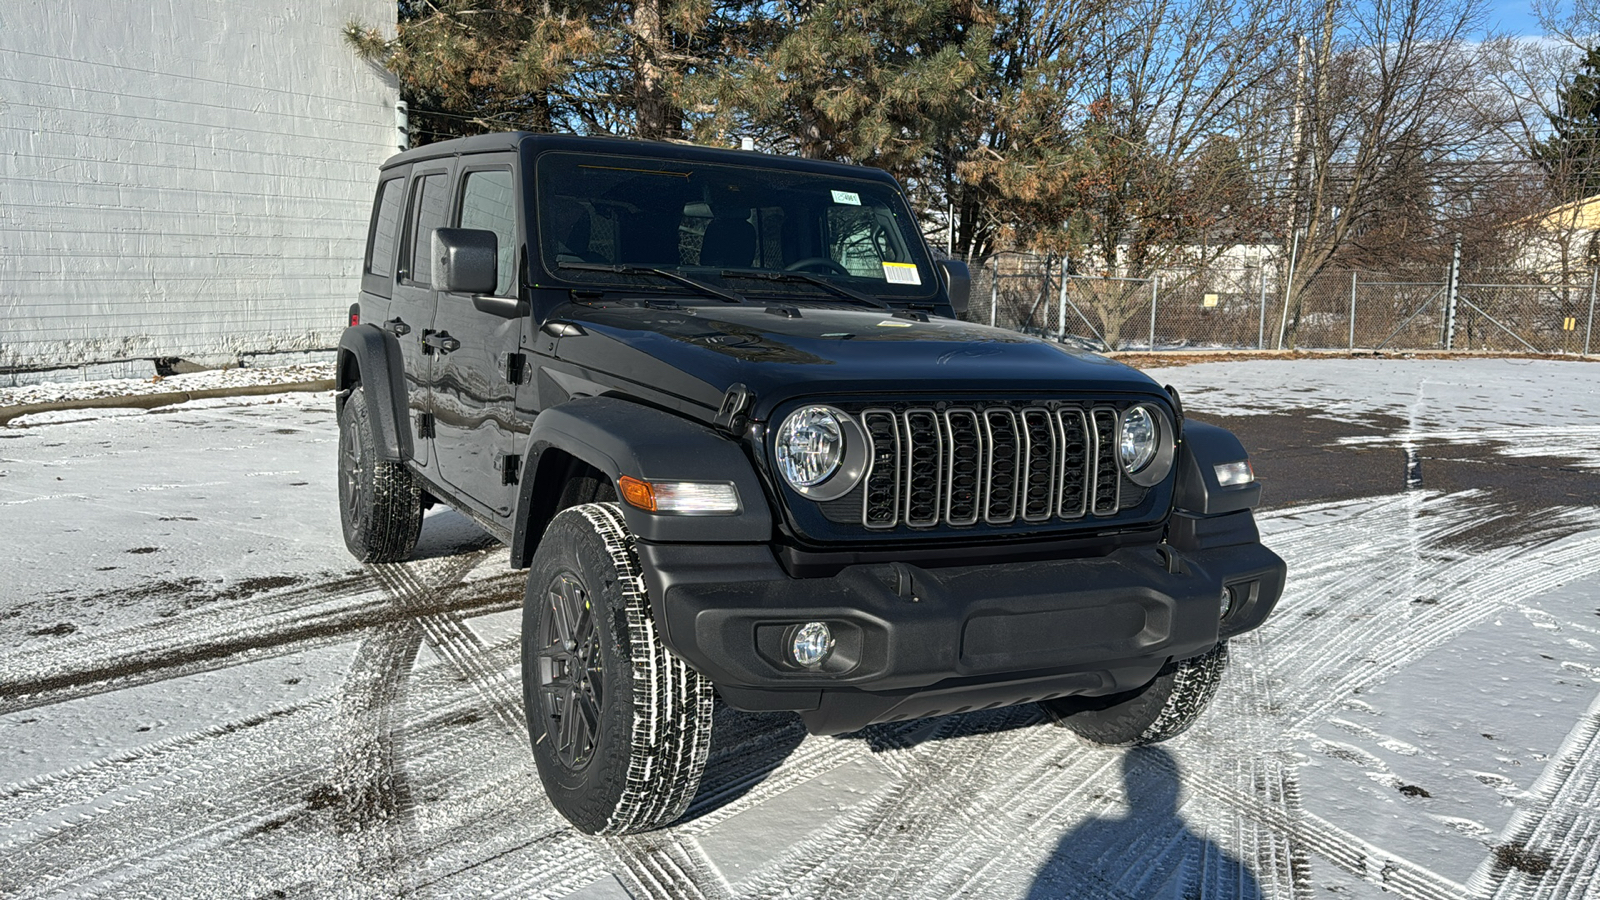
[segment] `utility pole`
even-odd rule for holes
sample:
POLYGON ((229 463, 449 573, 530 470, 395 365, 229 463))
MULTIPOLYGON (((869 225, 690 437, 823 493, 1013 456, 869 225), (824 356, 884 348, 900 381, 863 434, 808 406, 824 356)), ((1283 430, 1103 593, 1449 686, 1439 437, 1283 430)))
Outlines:
POLYGON ((1592 269, 1591 285, 1589 295, 1589 309, 1584 348, 1584 355, 1589 356, 1595 315, 1597 284, 1600 284, 1600 268, 1592 269))
POLYGON ((407 150, 411 147, 408 104, 403 100, 397 100, 395 107, 395 121, 397 132, 396 139, 397 149, 401 151, 407 150))
POLYGON ((1283 349, 1287 329, 1289 309, 1294 295, 1294 275, 1298 253, 1300 231, 1299 208, 1305 158, 1306 102, 1305 92, 1306 72, 1306 38, 1303 33, 1295 36, 1296 46, 1296 85, 1289 180, 1289 207, 1287 235, 1290 239, 1291 249, 1283 291, 1283 307, 1277 343, 1277 349, 1283 349))
POLYGON ((954 257, 954 251, 955 232, 956 226, 954 208, 953 192, 947 195, 947 256, 954 257))
POLYGON ((1462 237, 1459 233, 1455 235, 1452 259, 1448 274, 1446 304, 1443 327, 1443 349, 1448 350, 1453 349, 1459 290, 1460 262, 1462 243, 1462 237))
POLYGON ((1349 318, 1349 332, 1348 349, 1353 352, 1355 343, 1355 326, 1357 295, 1357 283, 1358 273, 1352 270, 1351 275, 1349 318))

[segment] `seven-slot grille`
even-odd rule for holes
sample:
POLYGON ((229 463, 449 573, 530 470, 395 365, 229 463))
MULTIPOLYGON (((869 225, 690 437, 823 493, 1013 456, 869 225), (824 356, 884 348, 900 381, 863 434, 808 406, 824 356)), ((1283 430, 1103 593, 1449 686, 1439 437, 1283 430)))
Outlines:
POLYGON ((867 409, 858 416, 870 442, 870 466, 863 480, 862 523, 872 529, 953 525, 1032 523, 1112 515, 1119 512, 1121 473, 1116 460, 1117 412, 1111 408, 990 407, 867 409))

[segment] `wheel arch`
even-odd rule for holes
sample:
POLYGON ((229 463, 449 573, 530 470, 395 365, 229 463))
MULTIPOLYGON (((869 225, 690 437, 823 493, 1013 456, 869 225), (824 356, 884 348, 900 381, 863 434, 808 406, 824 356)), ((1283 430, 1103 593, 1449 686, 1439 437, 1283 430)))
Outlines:
POLYGON ((377 454, 386 461, 400 461, 410 459, 413 450, 408 415, 408 400, 400 347, 396 339, 372 324, 348 326, 341 335, 336 358, 336 412, 341 412, 350 392, 358 382, 362 385, 369 418, 373 425, 377 454))
POLYGON ((1212 516, 1254 508, 1260 502, 1261 486, 1255 481, 1243 485, 1223 486, 1218 482, 1215 465, 1248 460, 1248 455, 1237 437, 1225 428, 1185 419, 1176 465, 1178 471, 1174 502, 1175 508, 1207 516, 1212 516))
POLYGON ((742 447, 733 439, 698 422, 628 400, 614 397, 577 398, 539 413, 528 436, 511 547, 511 565, 522 569, 529 565, 546 525, 558 513, 562 484, 574 473, 593 468, 614 484, 623 474, 649 481, 705 481, 734 483, 742 505, 738 514, 707 516, 661 515, 620 503, 626 524, 635 536, 649 541, 712 543, 752 543, 771 539, 772 517, 764 490, 742 447))

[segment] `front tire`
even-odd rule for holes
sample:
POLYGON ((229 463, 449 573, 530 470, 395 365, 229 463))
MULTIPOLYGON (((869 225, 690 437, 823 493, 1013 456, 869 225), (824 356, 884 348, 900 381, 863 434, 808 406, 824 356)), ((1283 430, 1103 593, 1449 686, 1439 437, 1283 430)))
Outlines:
POLYGON ((1136 691, 1114 696, 1085 709, 1085 698, 1067 698, 1041 702, 1041 706, 1056 725, 1070 729, 1088 742, 1104 746, 1124 747, 1154 744, 1176 737, 1195 723, 1213 698, 1225 672, 1228 656, 1225 640, 1202 656, 1167 665, 1151 683, 1136 691))
POLYGON ((404 461, 390 461, 379 458, 362 386, 357 384, 346 398, 339 416, 338 478, 342 529, 347 548, 359 561, 371 563, 397 562, 408 558, 414 549, 421 529, 422 495, 420 484, 404 461))
POLYGON ((696 793, 709 750, 712 727, 713 690, 709 682, 667 650, 658 637, 631 536, 615 503, 589 503, 562 511, 549 524, 530 567, 523 617, 522 659, 525 706, 535 762, 550 802, 579 830, 592 834, 627 834, 659 828, 681 817, 696 793))

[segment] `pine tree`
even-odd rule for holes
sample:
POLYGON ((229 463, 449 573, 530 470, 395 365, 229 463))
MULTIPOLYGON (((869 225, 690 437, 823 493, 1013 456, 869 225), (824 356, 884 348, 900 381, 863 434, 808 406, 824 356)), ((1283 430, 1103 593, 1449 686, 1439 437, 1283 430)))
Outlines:
POLYGON ((975 0, 791 0, 766 7, 745 23, 740 58, 726 67, 702 71, 688 81, 685 95, 696 115, 695 137, 710 143, 731 143, 735 135, 749 135, 768 148, 797 151, 803 156, 863 163, 884 168, 909 181, 924 180, 934 147, 970 113, 970 87, 982 76, 989 57, 986 8, 975 0))
POLYGON ((1556 110, 1547 116, 1552 129, 1552 135, 1533 143, 1533 155, 1556 182, 1559 193, 1568 199, 1579 199, 1600 193, 1600 45, 1587 52, 1571 82, 1560 88, 1556 110))
POLYGON ((346 26, 346 39, 358 54, 396 74, 421 143, 468 134, 514 129, 621 134, 656 140, 682 136, 685 114, 678 100, 685 75, 695 68, 710 65, 725 43, 720 33, 742 17, 749 0, 529 0, 400 0, 398 24, 393 38, 371 26, 353 22, 346 26))

